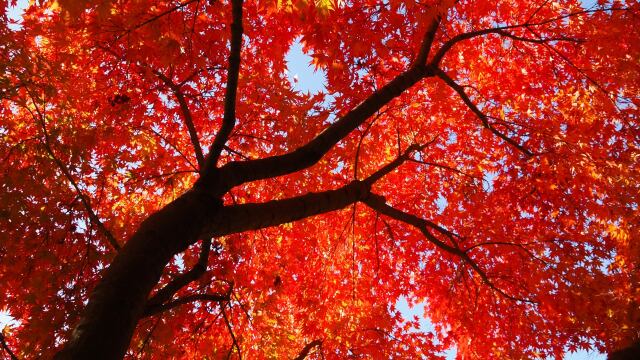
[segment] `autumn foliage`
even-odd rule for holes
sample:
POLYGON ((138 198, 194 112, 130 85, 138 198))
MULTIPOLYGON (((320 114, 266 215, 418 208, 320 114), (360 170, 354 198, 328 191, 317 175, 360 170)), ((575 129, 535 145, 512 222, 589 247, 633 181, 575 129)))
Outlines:
MULTIPOLYGON (((565 351, 594 348, 604 353, 633 344, 640 337, 640 118, 640 4, 636 1, 581 1, 325 0, 175 0, 42 0, 27 6, 19 26, 3 14, 0 33, 0 304, 18 323, 2 331, 2 351, 23 358, 58 358, 117 358, 252 359, 435 358, 454 346, 460 359, 563 357, 565 351), (286 56, 294 43, 300 43, 327 80, 320 92, 300 92, 288 75, 286 56), (404 301, 423 304, 432 327, 404 317, 397 305, 404 301)), ((16 1, 0 0, 4 11, 16 1)))

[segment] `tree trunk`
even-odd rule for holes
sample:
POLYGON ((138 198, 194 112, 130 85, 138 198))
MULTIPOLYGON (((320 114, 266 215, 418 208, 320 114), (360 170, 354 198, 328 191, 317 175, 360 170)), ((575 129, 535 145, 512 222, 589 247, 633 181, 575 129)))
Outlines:
POLYGON ((609 354, 607 358, 609 360, 635 360, 640 359, 640 340, 636 340, 635 342, 627 347, 620 349, 609 354))
POLYGON ((174 255, 183 251, 190 245, 201 239, 273 226, 340 209, 368 197, 372 182, 380 176, 387 173, 404 161, 402 156, 363 181, 354 181, 340 188, 319 193, 310 193, 290 198, 259 203, 223 206, 222 201, 197 187, 187 192, 143 222, 137 231, 123 247, 105 273, 91 295, 87 306, 69 341, 55 359, 121 359, 125 354, 139 318, 143 315, 149 294, 158 282, 164 268, 174 255))
POLYGON ((91 294, 88 304, 70 339, 54 359, 121 359, 125 355, 139 319, 143 313, 148 296, 158 282, 165 267, 174 255, 185 250, 188 246, 198 240, 205 223, 218 213, 222 205, 221 201, 196 190, 190 190, 145 220, 117 255, 91 294))

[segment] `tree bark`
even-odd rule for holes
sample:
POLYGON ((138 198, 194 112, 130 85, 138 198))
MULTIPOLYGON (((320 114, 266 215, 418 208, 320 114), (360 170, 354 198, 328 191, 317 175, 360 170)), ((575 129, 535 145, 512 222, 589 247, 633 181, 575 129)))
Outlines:
POLYGON ((147 299, 152 289, 158 282, 165 267, 174 255, 185 250, 189 245, 197 241, 204 225, 217 215, 222 206, 221 201, 196 190, 190 190, 145 220, 137 231, 125 245, 105 272, 101 280, 91 294, 88 304, 79 322, 70 339, 61 352, 56 355, 55 359, 121 359, 125 354, 139 319, 143 314, 147 299))

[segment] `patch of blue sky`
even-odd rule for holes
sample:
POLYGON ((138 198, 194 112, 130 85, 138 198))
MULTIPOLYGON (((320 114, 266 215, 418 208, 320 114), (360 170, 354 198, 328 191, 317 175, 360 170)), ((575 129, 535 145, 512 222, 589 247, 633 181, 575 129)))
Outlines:
POLYGON ((14 327, 19 325, 19 321, 15 320, 10 314, 9 311, 5 310, 0 310, 0 331, 6 327, 14 327))
POLYGON ((585 9, 591 9, 597 6, 598 1, 596 0, 581 0, 580 2, 582 7, 585 9))
POLYGON ((292 45, 286 56, 287 68, 287 75, 294 89, 299 91, 306 92, 313 94, 326 91, 326 73, 322 68, 316 69, 312 64, 312 57, 304 52, 302 43, 297 39, 292 45))
POLYGON ((497 177, 498 173, 489 171, 484 171, 483 174, 483 179, 482 183, 483 189, 486 192, 492 192, 494 188, 493 186, 495 178, 497 177))
POLYGON ((15 6, 9 6, 6 13, 9 20, 9 24, 8 25, 9 29, 13 30, 17 30, 21 29, 21 25, 20 25, 24 11, 29 4, 29 0, 18 0, 15 6))
POLYGON ((448 205, 448 200, 442 194, 438 194, 438 198, 435 201, 439 213, 441 213, 445 210, 448 205))
MULTIPOLYGON (((404 320, 407 321, 413 321, 416 317, 418 320, 418 327, 415 331, 423 333, 435 333, 435 327, 429 318, 425 314, 425 303, 420 303, 410 306, 406 298, 400 298, 395 305, 396 309, 401 313, 404 320)), ((443 355, 445 355, 447 360, 451 360, 455 359, 457 349, 453 348, 446 351, 443 355)))

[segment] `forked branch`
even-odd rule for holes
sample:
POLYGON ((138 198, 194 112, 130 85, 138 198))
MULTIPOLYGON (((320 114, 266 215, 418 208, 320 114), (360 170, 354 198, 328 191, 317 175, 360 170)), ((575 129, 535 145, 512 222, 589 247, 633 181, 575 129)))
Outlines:
POLYGON ((433 68, 436 75, 455 91, 457 92, 463 101, 469 108, 481 121, 484 127, 503 140, 530 158, 534 153, 529 150, 518 142, 499 131, 489 123, 488 116, 481 111, 471 100, 464 90, 464 88, 458 84, 443 71, 437 68, 433 68))
POLYGON ((508 37, 514 40, 528 42, 545 44, 554 41, 558 41, 581 42, 582 40, 564 36, 534 39, 516 36, 507 31, 514 29, 529 29, 564 20, 571 17, 598 12, 607 11, 626 11, 626 8, 603 8, 599 9, 578 11, 536 22, 528 21, 524 23, 512 25, 508 25, 467 32, 455 36, 443 44, 434 55, 429 64, 437 67, 444 57, 457 43, 474 38, 490 34, 497 34, 508 37))
POLYGON ((198 262, 188 271, 179 275, 173 279, 166 285, 155 293, 147 302, 146 308, 153 308, 163 304, 169 300, 181 289, 185 286, 201 277, 206 271, 212 240, 208 238, 202 241, 198 262))
MULTIPOLYGON (((229 108, 229 116, 225 113, 226 122, 214 142, 202 176, 196 185, 215 190, 215 195, 220 196, 235 186, 248 182, 290 174, 312 166, 316 163, 339 142, 384 106, 423 79, 434 75, 430 67, 420 63, 414 63, 411 67, 377 90, 357 106, 349 111, 306 144, 286 154, 259 159, 228 163, 215 171, 217 157, 233 127, 235 120, 234 112, 229 108)), ((438 24, 437 18, 427 30, 420 52, 427 54, 419 57, 428 56, 438 24)), ((229 103, 225 102, 225 106, 235 105, 235 98, 229 98, 229 103)))
MULTIPOLYGON (((425 77, 432 76, 432 72, 426 66, 414 66, 409 69, 372 94, 364 101, 330 126, 308 143, 293 151, 285 154, 254 160, 239 162, 231 162, 220 168, 220 181, 224 182, 218 186, 219 191, 226 191, 235 186, 247 182, 285 175, 310 167, 318 161, 335 145, 381 108, 425 77)), ((206 187, 211 180, 204 177, 200 180, 206 187)))
POLYGON ((181 87, 165 75, 159 71, 153 70, 156 75, 173 93, 180 107, 184 123, 187 128, 190 139, 193 146, 199 169, 202 170, 204 165, 204 155, 200 143, 198 134, 193 121, 193 117, 183 92, 182 93, 181 87))
POLYGON ((386 215, 392 218, 415 227, 424 235, 426 239, 437 247, 447 252, 460 258, 472 268, 480 277, 485 284, 502 296, 511 300, 532 303, 534 301, 527 299, 518 297, 508 294, 494 284, 488 277, 484 271, 477 264, 474 260, 469 257, 467 253, 456 246, 451 246, 440 240, 429 231, 429 228, 436 229, 438 232, 441 227, 429 221, 397 209, 387 204, 383 197, 372 193, 368 198, 362 201, 367 205, 381 214, 386 215))
POLYGON ((251 203, 227 206, 213 220, 210 228, 204 230, 201 237, 216 237, 251 230, 255 230, 278 225, 341 209, 358 201, 363 201, 369 197, 371 188, 374 183, 397 168, 409 159, 414 152, 423 149, 432 142, 422 145, 413 145, 408 148, 397 158, 362 180, 355 180, 340 188, 316 193, 310 193, 285 199, 273 200, 261 203, 251 203))

